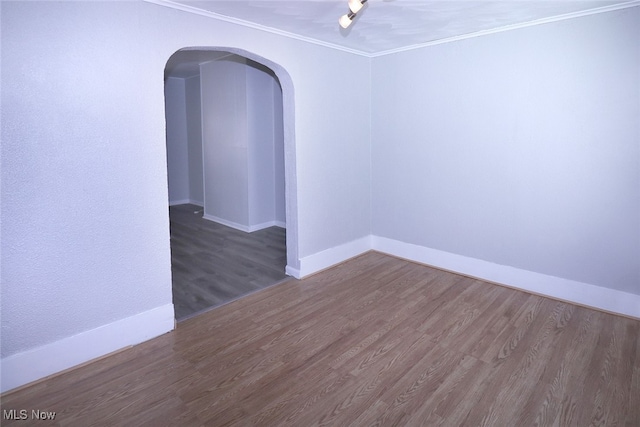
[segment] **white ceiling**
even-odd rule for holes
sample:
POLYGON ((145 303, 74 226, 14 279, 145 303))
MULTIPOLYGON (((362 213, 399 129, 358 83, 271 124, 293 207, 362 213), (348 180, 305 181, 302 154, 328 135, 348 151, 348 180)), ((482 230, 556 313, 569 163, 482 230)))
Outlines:
POLYGON ((285 35, 367 56, 374 56, 459 38, 521 26, 620 8, 640 5, 640 0, 471 0, 369 0, 358 14, 350 28, 345 30, 338 26, 338 18, 348 11, 347 0, 232 0, 193 1, 189 0, 146 0, 151 2, 285 35))

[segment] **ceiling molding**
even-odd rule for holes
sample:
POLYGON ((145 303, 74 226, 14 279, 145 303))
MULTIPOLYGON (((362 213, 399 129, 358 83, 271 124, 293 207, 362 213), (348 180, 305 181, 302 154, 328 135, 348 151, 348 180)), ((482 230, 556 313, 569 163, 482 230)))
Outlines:
POLYGON ((454 37, 451 37, 432 41, 374 53, 366 55, 373 58, 422 48, 447 43, 488 35, 524 28, 550 23, 603 13, 640 6, 640 0, 634 0, 629 2, 608 6, 602 7, 545 18, 518 24, 508 25, 493 29, 480 31, 454 37))
POLYGON ((285 31, 279 29, 258 24, 248 21, 219 14, 174 2, 170 0, 142 0, 146 2, 199 15, 204 16, 231 23, 271 33, 325 47, 342 51, 349 53, 367 57, 371 57, 371 54, 332 43, 325 42, 320 40, 285 31))
POLYGON ((640 6, 640 0, 634 0, 627 2, 549 17, 526 22, 499 27, 494 29, 484 30, 463 35, 445 38, 383 51, 371 53, 308 37, 275 28, 262 25, 241 19, 227 16, 168 0, 142 0, 146 2, 182 11, 223 21, 305 42, 365 57, 372 58, 453 42, 493 34, 550 23, 603 13, 640 6))

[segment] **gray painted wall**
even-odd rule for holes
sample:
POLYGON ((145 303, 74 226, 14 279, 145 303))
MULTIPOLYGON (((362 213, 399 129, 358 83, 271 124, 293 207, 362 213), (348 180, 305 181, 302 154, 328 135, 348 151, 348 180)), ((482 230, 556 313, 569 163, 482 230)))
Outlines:
POLYGON ((640 295, 640 24, 640 7, 455 42, 372 59, 372 171, 373 217, 372 234, 482 260, 640 295))

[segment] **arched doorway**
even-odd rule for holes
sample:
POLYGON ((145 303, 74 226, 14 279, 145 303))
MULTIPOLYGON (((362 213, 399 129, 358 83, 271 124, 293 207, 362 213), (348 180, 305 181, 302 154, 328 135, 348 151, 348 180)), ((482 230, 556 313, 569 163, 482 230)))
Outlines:
MULTIPOLYGON (((182 108, 186 112, 185 131, 195 126, 189 118, 189 91, 193 92, 192 84, 185 82, 194 80, 193 69, 201 70, 205 74, 195 76, 195 80, 200 80, 202 115, 202 152, 199 160, 193 161, 191 151, 178 160, 168 144, 167 151, 170 199, 176 191, 172 191, 172 167, 177 163, 201 165, 203 181, 200 197, 178 197, 179 202, 188 202, 179 208, 171 208, 171 212, 189 221, 188 214, 198 214, 217 223, 216 227, 203 223, 193 225, 199 235, 192 242, 191 253, 187 253, 188 263, 173 259, 174 299, 177 320, 181 320, 203 310, 201 306, 214 307, 257 289, 282 281, 285 271, 294 275, 297 270, 297 223, 293 91, 293 85, 289 76, 279 65, 251 53, 237 49, 215 48, 186 48, 178 51, 168 60, 165 70, 165 87, 168 142, 172 130, 169 116, 182 108), (276 212, 272 222, 262 212, 270 208, 253 208, 263 202, 253 203, 251 196, 264 199, 269 187, 267 182, 269 173, 266 163, 247 174, 241 169, 252 163, 261 162, 269 155, 262 140, 252 149, 251 133, 269 134, 260 130, 269 107, 265 100, 264 82, 269 80, 270 75, 277 86, 273 111, 276 122, 280 119, 280 126, 274 126, 274 134, 279 134, 281 141, 280 148, 275 141, 274 175, 282 174, 282 183, 274 182, 276 197, 273 208, 276 212), (248 120, 246 128, 237 132, 228 128, 220 131, 220 124, 228 121, 228 111, 217 116, 215 110, 222 111, 226 88, 239 84, 238 89, 231 88, 230 92, 250 100, 249 104, 240 107, 239 120, 248 120), (283 265, 279 266, 281 277, 268 272, 267 277, 255 278, 267 263, 261 253, 278 246, 278 232, 264 230, 271 222, 280 227, 286 227, 286 252, 283 256, 283 265), (191 273, 184 266, 199 257, 204 264, 197 274, 191 274, 190 288, 192 307, 188 309, 182 305, 176 293, 176 279, 182 280, 191 273), (184 79, 182 106, 169 103, 168 82, 176 77, 184 79), (258 236, 258 241, 236 250, 238 264, 234 266, 222 257, 224 252, 233 253, 232 244, 258 236), (216 280, 222 284, 221 293, 211 305, 196 287, 201 286, 209 289, 216 280), (202 237, 207 233, 222 246, 212 248, 206 255, 202 237), (248 286, 238 286, 237 292, 230 290, 229 281, 244 280, 248 286), (219 223, 237 230, 228 230, 227 238, 220 237, 219 223), (251 265, 246 256, 252 251, 257 264, 251 265), (217 86, 215 99, 209 99, 208 91, 217 86), (211 126, 212 117, 221 119, 216 126, 211 126), (226 138, 234 140, 223 146, 219 143, 226 138), (254 191, 242 194, 246 185, 254 191), (277 239, 272 242, 267 241, 269 233, 277 239), (251 101, 252 93, 257 93, 255 101, 251 101), (213 141, 218 144, 216 153, 213 141), (248 136, 248 143, 241 142, 248 136), (246 78, 238 76, 246 72, 246 78)), ((181 250, 174 250, 174 238, 187 229, 172 220, 172 255, 181 250)), ((233 108, 238 109, 238 102, 232 100, 233 108)))

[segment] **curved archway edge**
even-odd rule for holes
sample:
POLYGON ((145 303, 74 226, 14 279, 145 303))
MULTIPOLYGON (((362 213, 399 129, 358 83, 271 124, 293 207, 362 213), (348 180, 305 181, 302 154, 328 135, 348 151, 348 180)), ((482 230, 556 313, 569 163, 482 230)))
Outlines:
POLYGON ((278 79, 282 90, 284 148, 285 194, 286 241, 287 257, 286 274, 300 279, 300 273, 298 243, 298 218, 297 195, 296 155, 295 132, 295 120, 294 87, 293 82, 288 72, 279 64, 261 56, 239 48, 215 46, 182 47, 173 54, 185 51, 201 51, 226 52, 244 57, 261 64, 272 70, 278 79))

